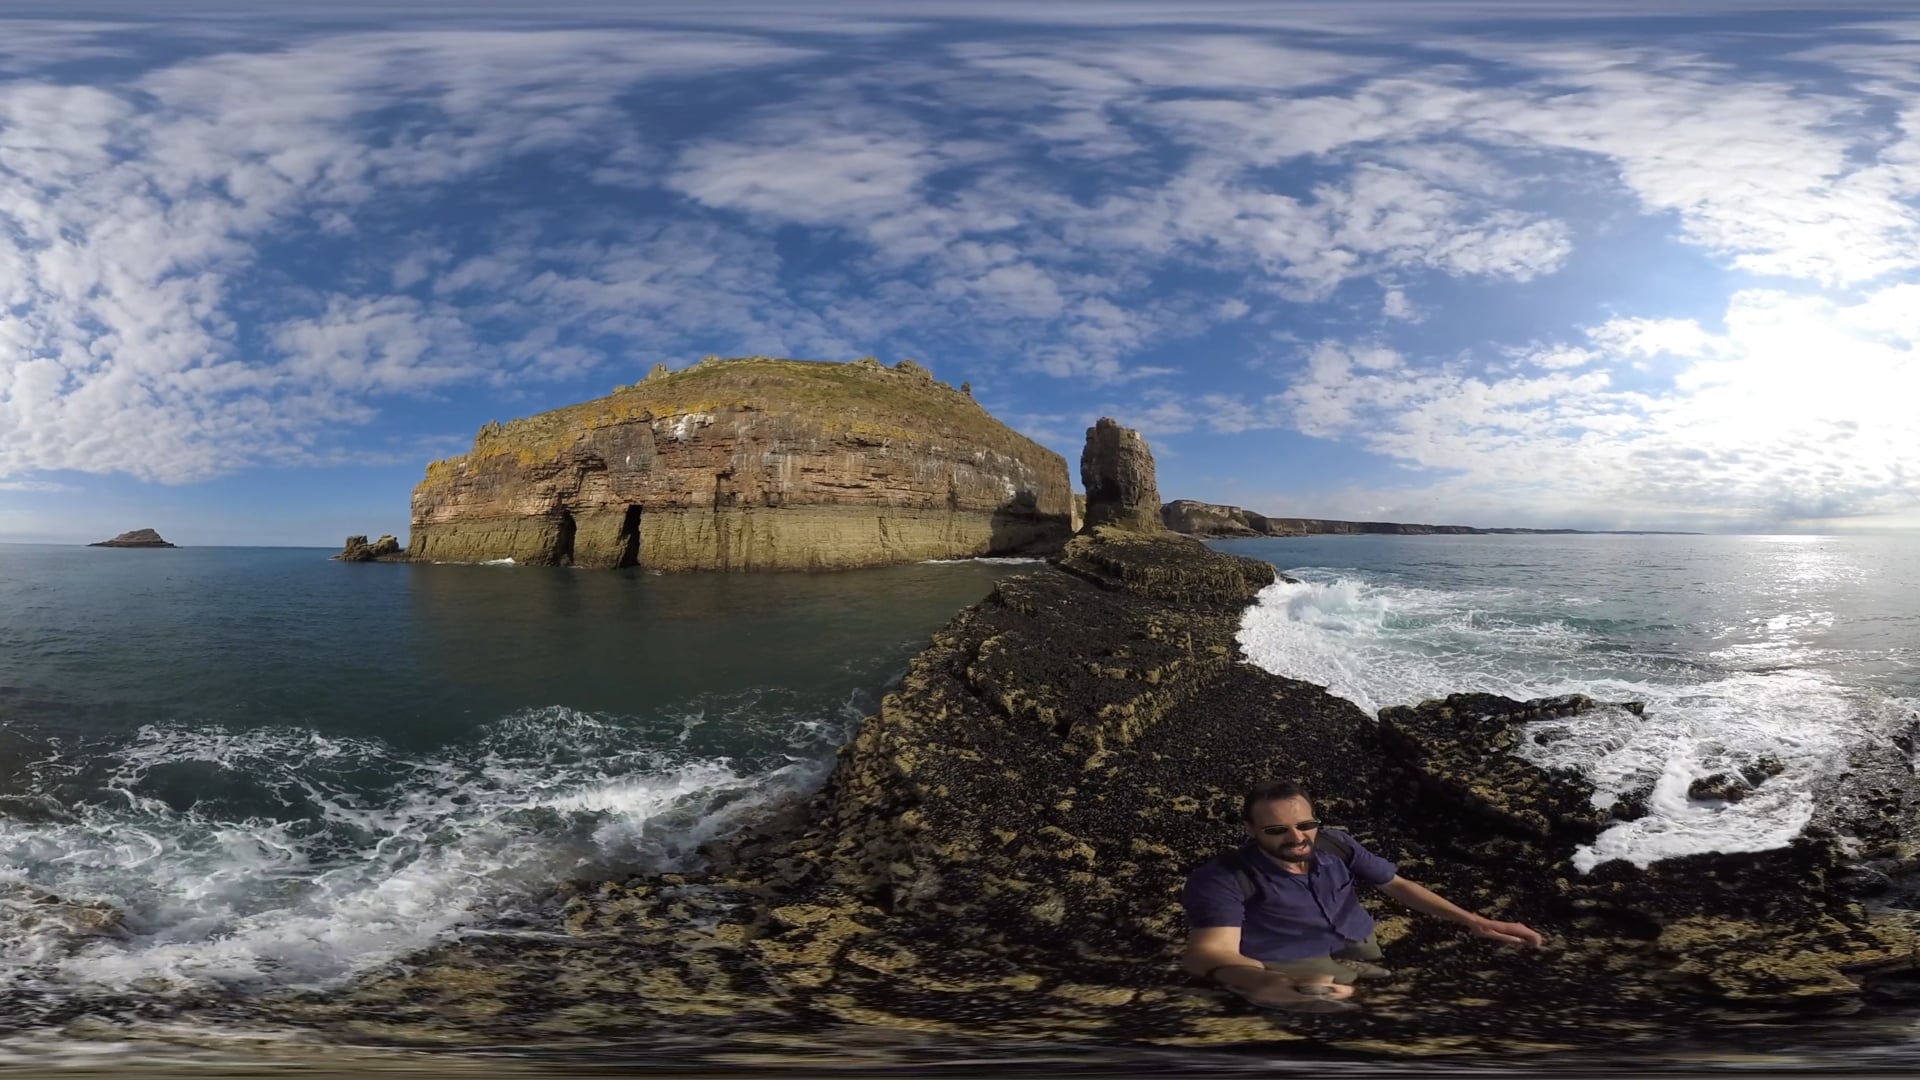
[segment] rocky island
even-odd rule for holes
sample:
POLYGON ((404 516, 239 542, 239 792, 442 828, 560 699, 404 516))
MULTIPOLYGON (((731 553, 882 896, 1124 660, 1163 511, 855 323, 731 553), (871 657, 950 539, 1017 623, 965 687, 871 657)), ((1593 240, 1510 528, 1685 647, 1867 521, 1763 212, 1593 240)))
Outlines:
POLYGON ((1064 459, 997 421, 962 388, 950 387, 910 360, 887 368, 871 358, 844 364, 754 357, 706 361, 676 372, 657 365, 646 379, 593 401, 482 429, 467 455, 433 463, 413 494, 408 560, 471 563, 507 559, 526 564, 667 570, 824 570, 914 561, 1055 551, 1069 533, 1073 494, 1064 459))
POLYGON ((178 546, 166 541, 153 529, 143 528, 122 533, 109 540, 91 543, 88 547, 153 549, 162 548, 174 548, 178 546))
POLYGON ((271 1018, 382 1045, 449 1048, 659 1046, 681 1065, 750 1063, 865 1047, 1018 1047, 1247 1048, 1299 1058, 1655 1054, 1678 1047, 1729 1046, 1744 1052, 1815 1037, 1825 1017, 1844 1016, 1854 1034, 1916 989, 1914 912, 1866 906, 1860 882, 1914 869, 1911 847, 1920 792, 1896 748, 1867 750, 1804 836, 1777 850, 1574 868, 1571 854, 1628 809, 1598 807, 1585 779, 1538 769, 1510 751, 1568 716, 1635 705, 1572 697, 1530 701, 1466 694, 1370 716, 1346 700, 1247 664, 1235 641, 1242 613, 1277 571, 1159 528, 1137 436, 1100 426, 1082 463, 1091 525, 1047 568, 999 580, 990 596, 942 629, 852 739, 816 797, 766 814, 756 828, 709 844, 697 871, 568 884, 554 896, 540 932, 464 937, 342 990, 274 1004, 271 1018), (1263 1012, 1179 970, 1181 882, 1191 865, 1238 841, 1239 798, 1250 785, 1281 776, 1306 782, 1321 813, 1450 898, 1494 917, 1522 920, 1549 935, 1545 951, 1514 952, 1372 898, 1394 979, 1366 990, 1362 1012, 1329 1016, 1263 1012))
POLYGON ((389 562, 406 560, 406 554, 396 537, 386 533, 370 543, 365 535, 348 536, 341 553, 331 557, 336 561, 367 562, 376 561, 389 562))

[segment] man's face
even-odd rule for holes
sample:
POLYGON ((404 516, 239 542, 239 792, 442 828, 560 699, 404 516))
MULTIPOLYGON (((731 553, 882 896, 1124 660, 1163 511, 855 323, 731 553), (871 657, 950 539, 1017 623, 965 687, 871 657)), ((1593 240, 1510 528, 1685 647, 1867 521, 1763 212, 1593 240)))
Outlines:
POLYGON ((1301 823, 1314 821, 1314 814, 1310 803, 1305 798, 1289 798, 1256 803, 1252 809, 1252 818, 1247 827, 1250 836, 1263 852, 1283 862, 1303 863, 1311 858, 1316 830, 1301 831, 1297 826, 1301 823))

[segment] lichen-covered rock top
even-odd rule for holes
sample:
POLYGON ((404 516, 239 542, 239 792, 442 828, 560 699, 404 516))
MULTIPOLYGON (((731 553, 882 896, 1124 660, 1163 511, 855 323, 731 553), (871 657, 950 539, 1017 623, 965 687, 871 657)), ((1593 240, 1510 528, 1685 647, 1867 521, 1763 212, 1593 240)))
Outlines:
POLYGON ((409 557, 437 561, 513 559, 517 562, 664 569, 822 569, 1055 549, 1069 532, 1071 486, 1064 459, 994 419, 969 395, 938 381, 911 360, 887 369, 871 359, 842 364, 755 357, 706 361, 675 373, 655 368, 646 379, 599 399, 482 429, 469 454, 433 463, 414 493, 409 557))
POLYGON ((278 1018, 408 1045, 659 1044, 681 1061, 736 1062, 745 1031, 758 1047, 992 1047, 1020 1041, 1157 1049, 1287 1043, 1286 1055, 1491 1056, 1565 1051, 1657 1053, 1682 1041, 1756 1052, 1776 1029, 1782 1042, 1809 1039, 1827 1014, 1860 1026, 1874 995, 1913 965, 1913 934, 1899 919, 1871 916, 1846 892, 1840 848, 1811 838, 1772 852, 1670 859, 1645 870, 1613 861, 1584 876, 1570 865, 1573 841, 1599 827, 1581 784, 1535 770, 1500 747, 1532 726, 1604 707, 1580 697, 1523 702, 1478 695, 1397 712, 1390 728, 1318 688, 1247 665, 1233 646, 1240 612, 1274 571, 1182 538, 1099 529, 1072 542, 1057 568, 1006 579, 939 633, 840 755, 825 790, 750 834, 711 846, 705 871, 573 887, 551 935, 459 941, 333 997, 288 1005, 278 1018), (1454 901, 1494 917, 1523 920, 1550 936, 1544 952, 1511 951, 1370 896, 1395 979, 1366 989, 1363 1012, 1334 1016, 1264 1013, 1179 972, 1180 886, 1192 865, 1237 842, 1239 799, 1250 785, 1277 777, 1303 779, 1316 794, 1316 811, 1454 901))

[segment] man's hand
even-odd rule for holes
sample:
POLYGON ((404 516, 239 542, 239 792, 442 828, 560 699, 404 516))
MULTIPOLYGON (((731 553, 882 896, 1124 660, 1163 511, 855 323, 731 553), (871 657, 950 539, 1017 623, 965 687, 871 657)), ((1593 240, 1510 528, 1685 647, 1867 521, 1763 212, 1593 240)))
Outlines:
POLYGON ((1522 923, 1498 921, 1477 917, 1469 926, 1472 933, 1476 936, 1503 943, 1538 948, 1544 944, 1543 936, 1522 923))
POLYGON ((1320 983, 1299 985, 1291 978, 1280 973, 1265 971, 1252 972, 1249 968, 1250 974, 1243 976, 1236 971, 1231 978, 1220 981, 1253 1004, 1270 1007, 1342 999, 1353 995, 1353 987, 1320 983))

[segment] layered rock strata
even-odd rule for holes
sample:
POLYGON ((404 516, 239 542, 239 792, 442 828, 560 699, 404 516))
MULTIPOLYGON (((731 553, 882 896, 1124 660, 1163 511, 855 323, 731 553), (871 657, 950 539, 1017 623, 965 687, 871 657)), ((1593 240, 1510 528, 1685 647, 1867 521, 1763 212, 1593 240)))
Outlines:
MULTIPOLYGON (((1821 1016, 1851 1013, 1843 1030, 1872 1042, 1866 1019, 1913 965, 1911 916, 1871 915, 1844 888, 1846 853, 1832 838, 1804 838, 1776 851, 1668 859, 1643 870, 1616 860, 1582 875, 1569 857, 1610 822, 1581 778, 1536 769, 1512 753, 1522 741, 1607 705, 1576 697, 1527 702, 1466 694, 1373 717, 1320 689, 1248 665, 1234 643, 1242 611, 1276 575, 1272 565, 1213 552, 1190 538, 1098 528, 1069 542, 1056 567, 998 581, 991 596, 942 629, 842 752, 823 792, 750 833, 710 847, 704 870, 568 888, 548 936, 482 937, 446 946, 331 998, 286 1005, 280 1018, 404 1046, 669 1045, 680 1061, 816 1047, 1095 1043, 1139 1048, 1285 1044, 1288 1057, 1653 1052, 1681 1042, 1749 1051, 1814 1037, 1821 1016), (1370 896, 1395 979, 1366 989, 1363 1012, 1329 1017, 1262 1012, 1179 971, 1181 881, 1191 865, 1239 841, 1239 798, 1249 786, 1279 776, 1307 782, 1320 813, 1452 900, 1494 917, 1523 920, 1550 936, 1546 951, 1512 951, 1370 896)), ((1912 829, 1911 784, 1878 810, 1912 829)))
POLYGON ((1088 430, 1079 468, 1086 497, 1084 510, 1078 532, 1104 526, 1156 533, 1162 529, 1155 464, 1148 445, 1137 431, 1123 427, 1111 418, 1101 418, 1088 430))
POLYGON ((109 540, 91 543, 89 547, 126 548, 173 548, 178 546, 164 540, 153 528, 143 528, 122 533, 109 540))
POLYGON ((600 399, 481 430, 469 454, 432 464, 413 496, 409 559, 469 563, 510 558, 519 563, 685 570, 839 569, 901 562, 1054 551, 1069 533, 1072 491, 1064 459, 996 421, 969 394, 949 387, 909 360, 888 369, 871 360, 840 364, 759 358, 710 360, 674 373, 657 366, 647 379, 600 399))

